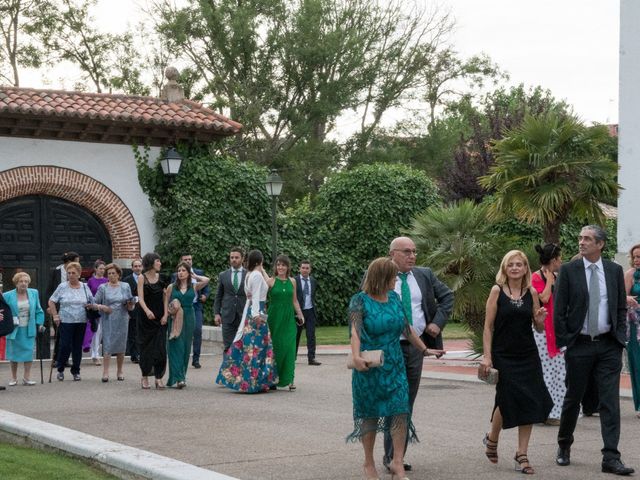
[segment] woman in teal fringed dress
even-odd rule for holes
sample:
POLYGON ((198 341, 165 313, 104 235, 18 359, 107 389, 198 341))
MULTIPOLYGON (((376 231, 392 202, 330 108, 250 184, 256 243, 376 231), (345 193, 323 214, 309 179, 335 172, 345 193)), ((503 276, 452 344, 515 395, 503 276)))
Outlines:
MULTIPOLYGON (((633 399, 636 416, 640 419, 640 344, 638 340, 638 326, 637 322, 629 322, 628 336, 629 340, 627 346, 628 357, 633 399)), ((627 301, 629 308, 634 310, 639 308, 640 294, 640 243, 631 247, 630 254, 631 268, 625 272, 625 283, 627 294, 627 301)))
POLYGON ((186 262, 180 262, 177 267, 177 276, 175 284, 169 284, 165 297, 165 310, 171 314, 168 324, 168 330, 175 333, 168 341, 167 347, 169 366, 169 375, 167 386, 181 389, 186 387, 186 374, 188 366, 195 324, 195 314, 193 303, 197 292, 210 282, 207 277, 197 275, 191 271, 191 267, 186 262), (181 327, 174 328, 176 323, 182 322, 181 327))
POLYGON ((400 341, 401 334, 426 356, 446 353, 440 350, 429 350, 415 333, 407 321, 400 298, 394 291, 398 267, 389 257, 375 259, 368 267, 362 291, 352 297, 349 307, 349 314, 352 356, 355 368, 352 374, 352 386, 354 431, 347 437, 348 441, 362 441, 365 456, 364 471, 366 479, 378 479, 373 454, 376 432, 390 432, 393 441, 394 453, 390 468, 394 478, 405 479, 403 461, 405 441, 418 441, 411 419, 408 385, 400 341), (381 349, 385 353, 383 366, 369 369, 360 351, 381 349))

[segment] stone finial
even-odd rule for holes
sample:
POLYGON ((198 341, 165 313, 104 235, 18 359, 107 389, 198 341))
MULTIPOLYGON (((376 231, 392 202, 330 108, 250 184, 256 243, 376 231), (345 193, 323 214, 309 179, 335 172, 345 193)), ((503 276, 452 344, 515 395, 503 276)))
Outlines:
POLYGON ((184 91, 181 85, 178 84, 177 80, 179 77, 179 71, 174 66, 170 66, 165 69, 165 76, 168 80, 167 84, 163 87, 160 98, 164 99, 170 102, 178 102, 184 99, 184 91))

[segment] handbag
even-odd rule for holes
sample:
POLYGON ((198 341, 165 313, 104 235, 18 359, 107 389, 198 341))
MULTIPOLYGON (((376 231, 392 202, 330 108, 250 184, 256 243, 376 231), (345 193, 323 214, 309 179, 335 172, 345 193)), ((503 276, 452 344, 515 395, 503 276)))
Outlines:
POLYGON ((482 365, 478 365, 478 370, 477 377, 482 381, 490 385, 497 385, 499 378, 499 371, 494 368, 489 368, 488 373, 483 373, 482 369, 482 365))
MULTIPOLYGON (((93 333, 97 332, 99 319, 100 319, 100 313, 96 310, 86 308, 86 315, 87 321, 90 325, 90 328, 93 333)), ((89 303, 88 295, 87 294, 85 284, 83 287, 87 303, 89 303)))
MULTIPOLYGON (((376 368, 382 366, 384 363, 384 350, 366 350, 360 352, 361 357, 365 360, 368 368, 376 368)), ((352 353, 349 353, 347 359, 347 369, 353 369, 354 367, 352 353)))

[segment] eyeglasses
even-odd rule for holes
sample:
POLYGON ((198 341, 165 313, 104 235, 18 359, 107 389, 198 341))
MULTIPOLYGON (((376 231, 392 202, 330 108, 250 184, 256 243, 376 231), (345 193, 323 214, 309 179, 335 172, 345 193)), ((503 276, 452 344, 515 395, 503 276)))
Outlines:
POLYGON ((395 249, 392 251, 398 251, 402 253, 407 257, 412 255, 417 256, 418 252, 416 249, 395 249))

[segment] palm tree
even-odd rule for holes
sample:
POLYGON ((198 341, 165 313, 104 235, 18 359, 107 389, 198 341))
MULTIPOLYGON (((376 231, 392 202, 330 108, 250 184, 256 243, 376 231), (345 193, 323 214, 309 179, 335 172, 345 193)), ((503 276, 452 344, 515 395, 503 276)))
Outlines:
POLYGON ((483 204, 477 205, 468 199, 446 206, 431 207, 414 219, 411 229, 406 233, 414 240, 419 251, 418 264, 429 266, 439 278, 453 290, 455 297, 453 318, 461 320, 471 331, 474 337, 474 349, 478 352, 478 341, 481 349, 481 339, 485 313, 485 304, 489 291, 495 280, 495 276, 502 257, 513 240, 497 234, 488 217, 488 207, 483 204))
POLYGON ((489 213, 492 218, 512 215, 519 220, 542 225, 544 241, 558 243, 560 227, 572 215, 602 224, 605 220, 598 201, 616 198, 619 186, 616 180, 618 166, 603 153, 609 138, 608 130, 603 126, 585 127, 575 116, 559 117, 552 112, 537 117, 527 116, 521 125, 507 132, 502 140, 495 142, 493 146, 496 162, 487 175, 479 178, 480 185, 489 190, 494 190, 495 202, 491 205, 489 213))

